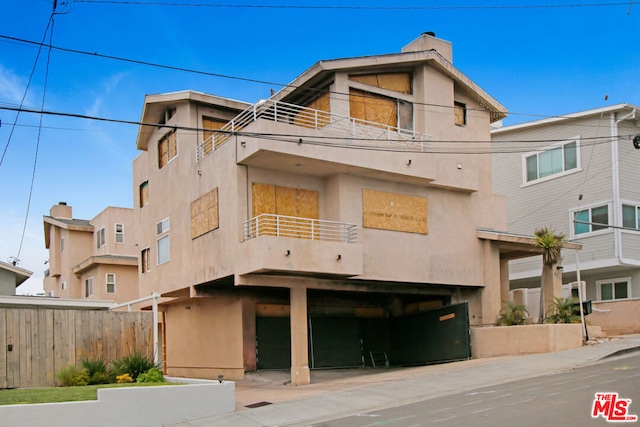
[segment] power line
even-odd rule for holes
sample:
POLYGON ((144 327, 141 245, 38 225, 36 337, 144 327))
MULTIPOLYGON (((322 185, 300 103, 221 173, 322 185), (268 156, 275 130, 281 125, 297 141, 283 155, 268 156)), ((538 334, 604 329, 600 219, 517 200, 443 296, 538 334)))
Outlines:
POLYGON ((521 9, 549 9, 595 7, 604 7, 629 6, 629 2, 593 3, 551 4, 509 5, 443 5, 421 6, 366 6, 344 5, 295 5, 243 4, 197 3, 180 3, 153 1, 146 2, 142 1, 131 1, 127 0, 123 1, 109 0, 71 0, 77 3, 86 3, 120 5, 183 7, 231 8, 238 9, 281 9, 304 10, 324 10, 399 11, 434 10, 479 10, 510 9, 514 10, 521 9))
MULTIPOLYGON (((17 111, 28 113, 99 121, 113 123, 172 129, 195 132, 209 131, 219 134, 266 138, 284 138, 283 142, 291 142, 298 143, 301 137, 305 143, 347 148, 371 148, 362 146, 356 146, 347 144, 343 145, 323 142, 325 140, 335 141, 337 136, 315 136, 311 137, 295 134, 260 133, 241 131, 230 131, 214 130, 191 126, 162 124, 101 117, 74 113, 60 112, 40 109, 0 106, 0 110, 17 111)), ((566 137, 562 139, 538 139, 497 141, 485 140, 470 141, 466 140, 445 140, 423 139, 410 140, 414 143, 464 145, 477 144, 491 144, 495 146, 505 146, 509 144, 538 144, 543 143, 550 144, 565 141, 566 137)), ((398 144, 406 143, 409 141, 384 139, 349 137, 350 142, 388 142, 398 144)), ((609 139, 602 137, 585 137, 580 139, 582 147, 592 144, 608 143, 609 139)), ((535 151, 540 148, 533 148, 528 145, 517 149, 501 148, 490 152, 497 153, 506 153, 535 151)), ((634 134, 618 136, 618 140, 631 140, 634 134)), ((466 150, 464 154, 482 154, 475 151, 466 150)), ((410 151, 412 150, 390 149, 385 151, 410 151)), ((450 154, 463 154, 461 150, 450 154)), ((483 154, 489 153, 484 149, 483 154)), ((437 151, 443 154, 444 151, 437 151)))
MULTIPOLYGON (((38 42, 0 34, 0 39, 29 44, 75 54, 101 58, 130 63, 164 69, 201 75, 267 85, 283 87, 301 90, 315 94, 324 94, 326 93, 343 96, 350 96, 347 93, 315 88, 291 85, 287 83, 282 83, 229 75, 204 71, 134 59, 74 49, 44 44, 44 42, 38 42)), ((502 114, 537 118, 544 119, 566 118, 571 119, 568 115, 549 115, 503 111, 494 111, 502 114)), ((415 106, 420 106, 437 107, 449 109, 455 108, 453 105, 447 105, 419 102, 415 101, 411 103, 415 106)), ((467 111, 486 111, 483 109, 467 108, 467 111)), ((587 127, 589 127, 593 125, 581 125, 587 127)))

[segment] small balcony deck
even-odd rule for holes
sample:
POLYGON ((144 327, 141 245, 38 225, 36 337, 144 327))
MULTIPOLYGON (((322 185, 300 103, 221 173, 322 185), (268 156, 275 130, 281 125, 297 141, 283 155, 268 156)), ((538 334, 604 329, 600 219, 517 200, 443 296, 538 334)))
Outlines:
POLYGON ((264 214, 244 222, 244 240, 242 244, 240 274, 271 274, 327 277, 350 277, 363 274, 363 261, 362 246, 357 243, 357 228, 355 224, 268 214, 264 214))
MULTIPOLYGON (((196 146, 196 160, 199 161, 223 145, 235 134, 240 132, 252 123, 262 119, 310 129, 321 130, 325 133, 344 138, 360 138, 359 144, 374 147, 393 146, 396 150, 400 148, 412 152, 428 152, 431 136, 423 133, 359 119, 278 101, 270 100, 261 100, 245 110, 229 122, 213 133, 211 137, 196 146)), ((327 144, 331 144, 331 140, 327 140, 327 144)))

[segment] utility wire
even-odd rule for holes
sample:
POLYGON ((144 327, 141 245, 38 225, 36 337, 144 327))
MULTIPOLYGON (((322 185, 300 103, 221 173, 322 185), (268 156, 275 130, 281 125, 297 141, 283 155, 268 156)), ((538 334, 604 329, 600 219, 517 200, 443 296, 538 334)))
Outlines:
POLYGON ((5 157, 11 142, 20 113, 23 106, 29 89, 34 75, 45 40, 50 27, 53 21, 53 14, 49 19, 43 35, 42 40, 38 45, 38 49, 35 60, 24 91, 20 104, 20 109, 16 110, 17 111, 16 118, 12 126, 0 160, 0 168, 2 165, 5 157))
MULTIPOLYGON (((19 247, 15 259, 19 260, 24 241, 28 221, 34 186, 37 167, 38 156, 42 127, 42 123, 44 116, 40 115, 39 120, 39 124, 36 143, 33 166, 26 211, 19 247)), ((45 103, 51 54, 51 49, 48 48, 42 97, 41 105, 41 109, 44 109, 45 103)), ((55 10, 55 4, 46 29, 50 28, 49 35, 49 44, 51 44, 53 35, 55 10)))
POLYGON ((598 7, 628 6, 629 2, 593 3, 553 4, 507 5, 479 5, 475 6, 467 5, 444 5, 422 6, 366 6, 344 5, 302 5, 236 4, 204 3, 180 3, 153 1, 146 2, 142 1, 131 1, 127 0, 123 1, 109 0, 75 0, 76 3, 87 3, 100 4, 123 5, 163 6, 180 7, 197 7, 220 8, 251 9, 296 9, 319 10, 358 10, 403 11, 426 10, 458 10, 525 9, 550 9, 565 8, 598 7))
MULTIPOLYGON (((35 41, 0 34, 0 39, 4 39, 27 44, 42 46, 59 51, 82 55, 102 58, 158 68, 207 76, 248 82, 253 83, 297 89, 319 95, 328 93, 336 95, 349 96, 348 93, 332 91, 325 89, 311 88, 283 83, 222 74, 157 63, 128 58, 85 51, 44 44, 44 41, 39 43, 35 41)), ((501 111, 494 111, 497 113, 519 116, 530 117, 541 119, 572 118, 567 115, 550 115, 501 111)), ((416 106, 420 106, 439 107, 449 109, 455 108, 453 105, 447 105, 419 102, 411 102, 416 106)), ((467 108, 467 111, 487 111, 482 109, 467 108)))

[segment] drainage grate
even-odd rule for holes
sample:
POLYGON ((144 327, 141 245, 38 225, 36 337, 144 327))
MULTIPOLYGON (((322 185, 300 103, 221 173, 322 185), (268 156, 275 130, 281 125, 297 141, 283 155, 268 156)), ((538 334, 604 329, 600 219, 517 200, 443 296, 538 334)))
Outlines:
POLYGON ((248 408, 257 408, 265 406, 272 404, 271 402, 262 401, 260 402, 255 403, 248 405, 245 406, 248 408))

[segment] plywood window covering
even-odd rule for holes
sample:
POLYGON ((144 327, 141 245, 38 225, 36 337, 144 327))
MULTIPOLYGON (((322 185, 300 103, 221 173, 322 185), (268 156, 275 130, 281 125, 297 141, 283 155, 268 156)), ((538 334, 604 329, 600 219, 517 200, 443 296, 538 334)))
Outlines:
POLYGON ((413 105, 408 102, 395 99, 380 95, 351 88, 350 91, 350 116, 355 119, 365 120, 369 122, 378 123, 383 127, 392 127, 407 130, 413 130, 413 105))
POLYGON ((141 184, 140 183, 139 191, 140 207, 142 207, 148 204, 149 202, 149 185, 148 181, 146 181, 141 184))
POLYGON ((150 269, 150 262, 149 264, 150 256, 150 248, 143 248, 141 252, 141 273, 145 273, 149 271, 150 269))
POLYGON ((191 238, 194 239, 207 233, 219 227, 218 191, 218 188, 215 188, 191 203, 191 238))
POLYGON ((397 92, 407 94, 412 94, 412 74, 408 72, 401 72, 399 73, 384 73, 372 74, 352 75, 348 76, 350 80, 372 86, 397 92))
POLYGON ((467 123, 467 119, 466 115, 467 113, 466 104, 458 102, 454 102, 454 120, 455 124, 461 126, 465 126, 467 123))
POLYGON ((268 214, 295 217, 297 220, 292 220, 291 224, 296 230, 288 237, 312 238, 313 220, 319 219, 319 194, 317 191, 293 188, 260 183, 253 183, 252 188, 252 216, 256 217, 262 214, 268 214))
POLYGON ((159 168, 163 168, 167 163, 177 155, 177 135, 175 129, 166 135, 159 141, 158 146, 158 162, 159 168))
POLYGON ((428 234, 428 207, 427 198, 379 191, 367 189, 363 189, 362 195, 363 199, 363 227, 368 228, 407 232, 421 234, 428 234))
POLYGON ((214 147, 214 138, 215 132, 212 132, 220 129, 227 123, 226 121, 209 117, 203 116, 202 120, 203 134, 203 150, 205 155, 211 153, 214 147))
POLYGON ((312 101, 306 104, 305 107, 316 111, 312 111, 304 110, 298 113, 294 118, 294 125, 313 128, 321 128, 330 124, 330 97, 327 88, 327 91, 312 101))

